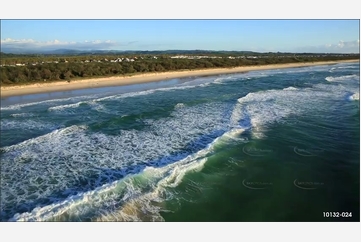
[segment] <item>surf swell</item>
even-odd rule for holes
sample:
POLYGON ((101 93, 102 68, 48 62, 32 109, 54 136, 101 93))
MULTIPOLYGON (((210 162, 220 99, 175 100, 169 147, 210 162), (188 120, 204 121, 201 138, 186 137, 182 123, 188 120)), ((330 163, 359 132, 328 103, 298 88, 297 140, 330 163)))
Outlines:
POLYGON ((24 203, 24 210, 32 209, 35 204, 43 206, 60 200, 83 191, 91 190, 102 185, 122 178, 130 174, 136 174, 142 171, 146 167, 160 167, 177 161, 205 147, 215 138, 227 130, 227 116, 224 112, 232 106, 217 103, 176 109, 170 117, 158 120, 144 119, 149 128, 145 130, 120 130, 119 136, 112 136, 100 133, 89 132, 88 127, 75 125, 63 129, 59 129, 45 135, 28 140, 18 144, 1 148, 2 156, 1 184, 12 184, 12 186, 2 191, 1 203, 7 212, 3 211, 5 217, 15 212, 17 207, 24 203), (205 115, 206 111, 211 111, 212 115, 205 115), (23 176, 11 176, 14 172, 23 176))
POLYGON ((102 186, 90 191, 71 196, 63 201, 43 207, 38 207, 29 212, 14 215, 9 221, 60 221, 63 219, 78 221, 86 220, 97 221, 163 221, 159 212, 164 211, 160 204, 165 201, 173 198, 173 194, 167 189, 178 186, 181 183, 183 178, 187 173, 200 171, 215 147, 219 142, 223 142, 230 138, 241 134, 243 130, 240 129, 227 132, 213 141, 205 148, 178 161, 163 167, 147 167, 141 174, 130 175, 120 180, 102 186), (109 212, 109 206, 114 207, 109 212))
MULTIPOLYGON (((277 122, 284 122, 289 116, 316 115, 324 110, 324 102, 336 101, 341 103, 346 97, 350 100, 359 100, 359 95, 354 86, 343 80, 326 82, 322 79, 330 73, 326 73, 320 80, 321 84, 311 84, 306 88, 286 87, 293 82, 275 89, 250 92, 242 97, 234 93, 239 99, 224 102, 213 99, 191 101, 179 98, 172 103, 157 116, 152 115, 153 110, 143 109, 140 114, 128 112, 131 108, 126 106, 131 98, 141 95, 147 96, 143 100, 154 100, 152 94, 159 94, 156 104, 162 103, 165 92, 172 90, 183 90, 191 88, 188 83, 179 87, 93 98, 72 100, 68 102, 41 103, 41 108, 57 117, 75 113, 81 116, 83 111, 103 117, 86 124, 70 124, 63 128, 58 128, 43 135, 1 148, 1 216, 3 220, 18 221, 163 221, 161 213, 166 211, 165 202, 179 197, 174 188, 178 187, 189 173, 201 171, 207 161, 220 146, 233 142, 247 142, 249 133, 254 138, 263 138, 267 133, 267 129, 277 122), (143 127, 124 129, 116 121, 140 119, 143 127), (108 128, 112 124, 114 129, 111 134, 95 127, 96 125, 108 128)), ((221 86, 212 84, 229 84, 238 78, 218 77, 212 79, 214 83, 207 80, 198 80, 196 85, 213 89, 221 86)), ((12 113, 9 118, 19 122, 27 116, 28 110, 23 110, 17 115, 12 113)), ((11 129, 20 124, 5 123, 2 127, 11 129)), ((201 193, 204 188, 198 184, 194 184, 194 188, 201 193)), ((352 75, 345 79, 353 81, 359 80, 352 75)), ((271 76, 277 71, 260 74, 271 76)), ((241 80, 251 78, 251 73, 241 80)))

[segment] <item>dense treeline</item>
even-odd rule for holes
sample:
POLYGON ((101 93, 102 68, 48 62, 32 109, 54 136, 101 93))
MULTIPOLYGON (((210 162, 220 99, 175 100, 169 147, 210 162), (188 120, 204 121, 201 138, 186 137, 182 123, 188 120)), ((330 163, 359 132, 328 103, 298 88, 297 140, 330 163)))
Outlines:
MULTIPOLYGON (((91 56, 83 57, 79 56, 67 57, 62 57, 61 61, 58 57, 44 57, 48 62, 54 59, 59 60, 59 63, 46 63, 35 65, 28 64, 24 66, 4 66, 0 67, 1 85, 8 85, 49 81, 65 80, 70 81, 74 79, 106 76, 125 75, 137 73, 158 72, 181 70, 191 70, 209 68, 234 67, 251 65, 274 64, 285 63, 306 62, 351 59, 359 59, 359 55, 350 55, 336 56, 336 55, 312 57, 312 56, 286 56, 280 57, 276 55, 265 58, 241 58, 231 59, 227 58, 189 59, 175 59, 165 56, 161 56, 157 59, 147 56, 132 62, 121 61, 123 62, 98 62, 80 63, 85 59, 93 59, 104 60, 105 56, 91 56), (68 63, 61 62, 66 59, 68 63)), ((39 57, 28 56, 20 58, 25 59, 30 63, 34 63, 39 57)), ((20 57, 10 57, 5 59, 6 62, 10 59, 20 57)))

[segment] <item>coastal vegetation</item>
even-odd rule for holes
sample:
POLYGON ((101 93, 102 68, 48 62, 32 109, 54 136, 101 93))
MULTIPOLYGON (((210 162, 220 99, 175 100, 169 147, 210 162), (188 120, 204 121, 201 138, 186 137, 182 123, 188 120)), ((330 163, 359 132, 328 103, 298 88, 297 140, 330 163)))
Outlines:
POLYGON ((12 85, 59 81, 64 80, 69 81, 84 78, 88 78, 129 75, 141 73, 204 69, 209 68, 230 68, 242 66, 257 65, 325 61, 360 59, 359 54, 310 54, 304 53, 300 54, 284 53, 259 53, 249 52, 245 53, 233 52, 202 52, 180 53, 178 54, 165 51, 156 53, 146 52, 126 52, 118 54, 103 53, 91 54, 87 53, 74 55, 39 55, 35 54, 23 55, 9 54, 1 53, 0 69, 1 85, 5 86, 12 85))

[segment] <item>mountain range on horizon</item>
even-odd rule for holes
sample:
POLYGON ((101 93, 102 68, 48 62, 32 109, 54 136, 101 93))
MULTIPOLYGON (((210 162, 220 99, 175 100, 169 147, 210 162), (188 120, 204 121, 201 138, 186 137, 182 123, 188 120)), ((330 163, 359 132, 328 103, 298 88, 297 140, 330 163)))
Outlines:
MULTIPOLYGON (((214 53, 221 54, 259 54, 276 53, 281 54, 279 53, 288 54, 331 54, 329 53, 302 53, 280 52, 266 52, 244 51, 235 51, 217 50, 219 51, 213 50, 202 50, 198 49, 192 50, 105 50, 95 49, 91 50, 69 49, 61 49, 45 50, 35 49, 12 48, 6 47, 8 48, 1 48, 1 53, 7 54, 22 55, 42 54, 45 55, 78 55, 101 54, 103 55, 108 54, 210 54, 214 53)), ((331 53, 334 55, 338 53, 331 53)), ((354 54, 350 53, 349 56, 354 54)))
POLYGON ((180 54, 215 53, 245 53, 243 54, 258 53, 251 51, 225 51, 221 50, 217 51, 213 50, 197 50, 199 49, 193 50, 110 50, 92 49, 88 50, 74 49, 57 49, 49 50, 33 49, 13 48, 7 47, 5 48, 1 48, 1 53, 12 54, 110 54, 125 53, 148 54, 160 54, 164 53, 171 54, 180 54))

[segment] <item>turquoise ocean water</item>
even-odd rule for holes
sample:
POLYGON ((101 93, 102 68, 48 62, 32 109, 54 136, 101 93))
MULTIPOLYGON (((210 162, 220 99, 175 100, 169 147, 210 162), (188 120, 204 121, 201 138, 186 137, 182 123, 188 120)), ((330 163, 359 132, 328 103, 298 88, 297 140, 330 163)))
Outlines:
POLYGON ((7 98, 1 101, 1 141, 0 145, 1 171, 1 221, 360 221, 360 118, 359 96, 360 74, 359 62, 330 65, 260 71, 237 74, 167 80, 162 82, 121 87, 115 87, 7 98), (338 217, 326 216, 328 212, 339 212, 338 217))

